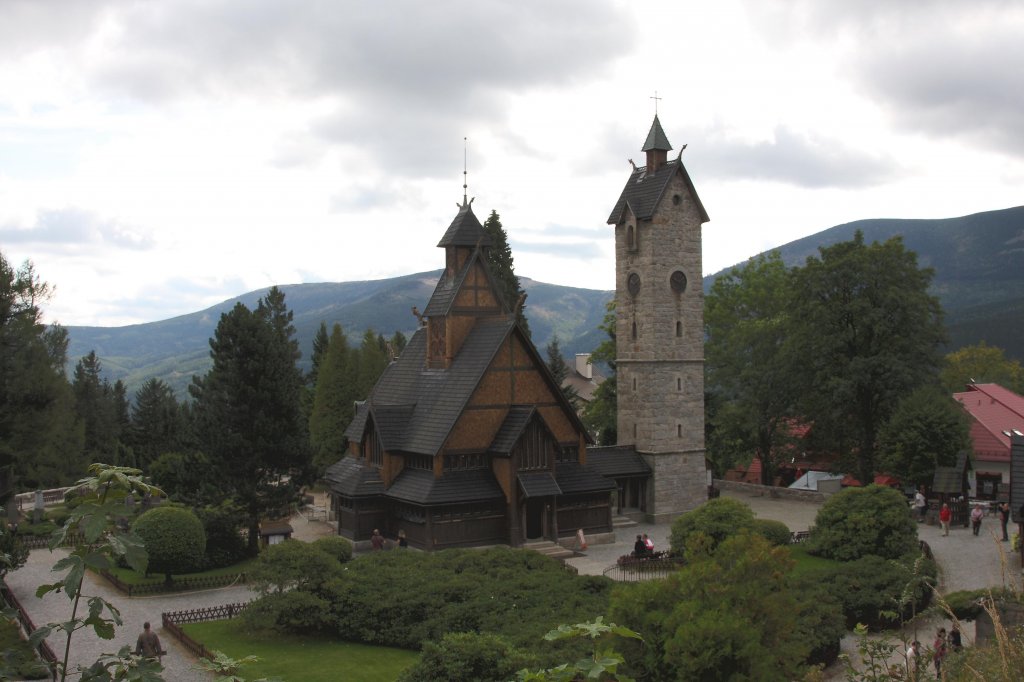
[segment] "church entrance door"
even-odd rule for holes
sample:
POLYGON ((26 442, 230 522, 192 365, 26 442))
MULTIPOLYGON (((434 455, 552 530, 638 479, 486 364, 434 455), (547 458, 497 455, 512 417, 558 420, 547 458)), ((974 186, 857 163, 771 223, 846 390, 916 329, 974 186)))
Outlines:
POLYGON ((543 538, 545 528, 544 517, 545 505, 543 499, 531 498, 526 501, 526 538, 529 540, 543 538))

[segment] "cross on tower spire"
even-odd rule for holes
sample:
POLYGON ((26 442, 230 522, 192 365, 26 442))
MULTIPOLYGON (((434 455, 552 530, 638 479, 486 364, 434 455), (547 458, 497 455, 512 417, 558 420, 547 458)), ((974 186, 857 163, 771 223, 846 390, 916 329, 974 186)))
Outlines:
POLYGON ((657 91, 656 89, 653 96, 649 98, 653 100, 654 100, 655 108, 655 116, 657 116, 658 112, 658 101, 662 99, 662 98, 658 96, 657 91))
POLYGON ((467 205, 467 158, 468 138, 464 136, 464 182, 463 187, 464 191, 463 206, 467 205))

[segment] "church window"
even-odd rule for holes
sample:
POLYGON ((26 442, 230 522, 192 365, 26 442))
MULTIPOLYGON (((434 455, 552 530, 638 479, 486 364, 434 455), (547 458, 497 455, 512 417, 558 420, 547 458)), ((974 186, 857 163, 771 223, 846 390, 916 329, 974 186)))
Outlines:
POLYGON ((629 274, 627 280, 627 290, 632 297, 636 297, 640 291, 641 285, 641 280, 639 275, 635 272, 629 274))
POLYGON ((632 390, 635 392, 637 389, 637 381, 636 377, 632 377, 632 390))
POLYGON ((578 462, 579 456, 579 450, 578 446, 563 446, 558 449, 556 459, 556 463, 571 462, 578 462))
POLYGON ((682 201, 682 196, 679 194, 674 194, 672 198, 672 204, 678 206, 682 201))
POLYGON ((462 470, 479 469, 485 467, 485 461, 483 453, 471 453, 469 454, 451 454, 445 455, 445 470, 462 470))
POLYGON ((523 470, 532 469, 550 469, 552 455, 552 451, 557 451, 558 447, 547 434, 546 430, 541 427, 537 422, 533 422, 525 430, 516 447, 519 457, 519 468, 523 470))
POLYGON ((638 339, 637 338, 637 325, 635 321, 632 322, 631 331, 631 338, 634 340, 638 339))
POLYGON ((680 321, 676 321, 675 329, 675 333, 676 337, 681 337, 682 335, 682 322, 680 321))
POLYGON ((677 437, 681 438, 682 436, 682 428, 681 424, 677 424, 677 437))
POLYGON ((627 245, 629 250, 634 251, 638 248, 637 241, 636 228, 633 224, 629 224, 626 229, 627 233, 627 245))
POLYGON ((677 391, 681 391, 682 390, 681 379, 680 377, 677 377, 677 391))
POLYGON ((407 454, 405 457, 405 467, 410 469, 429 470, 433 470, 433 460, 431 456, 419 454, 407 454))
POLYGON ((637 426, 635 422, 633 425, 633 438, 636 439, 637 435, 637 426))
POLYGON ((687 283, 687 278, 685 274, 682 270, 675 270, 670 276, 670 286, 673 292, 677 294, 681 294, 686 291, 687 283))

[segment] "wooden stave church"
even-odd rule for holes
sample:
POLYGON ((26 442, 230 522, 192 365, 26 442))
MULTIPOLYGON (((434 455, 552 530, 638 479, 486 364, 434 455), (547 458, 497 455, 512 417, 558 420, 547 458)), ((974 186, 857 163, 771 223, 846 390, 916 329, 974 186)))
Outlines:
POLYGON ((421 318, 421 324, 399 357, 387 368, 346 431, 350 452, 325 472, 339 534, 358 542, 368 539, 375 528, 394 538, 402 530, 412 546, 427 550, 495 544, 517 546, 534 539, 558 540, 582 530, 589 535, 612 531, 611 494, 616 484, 587 465, 587 445, 593 441, 532 343, 498 293, 485 256, 492 242, 473 212, 470 203, 465 201, 437 247, 444 248, 446 267, 421 318))
MULTIPOLYGON (((519 546, 532 539, 558 540, 582 530, 589 535, 612 533, 612 513, 655 522, 666 522, 706 500, 703 419, 702 290, 696 287, 658 291, 646 305, 656 316, 667 304, 677 312, 674 341, 644 332, 644 344, 637 345, 637 325, 633 323, 631 347, 619 350, 619 370, 641 377, 640 385, 657 387, 658 400, 637 399, 637 378, 619 406, 618 445, 588 449, 593 442, 537 352, 499 296, 483 255, 492 242, 465 201, 438 246, 446 250, 446 267, 416 331, 400 358, 387 369, 348 429, 349 455, 326 471, 339 534, 361 542, 377 527, 392 537, 404 530, 411 544, 424 549, 492 544, 519 546), (667 439, 648 430, 651 425, 676 421, 679 433, 667 439), (398 443, 411 430, 423 429, 430 438, 398 443), (667 371, 677 377, 675 389, 657 385, 667 371), (538 460, 526 445, 548 453, 538 460), (499 349, 513 361, 501 366, 499 349), (637 440, 637 422, 646 424, 637 440)), ((607 222, 616 227, 616 267, 617 337, 629 340, 627 314, 638 302, 629 280, 638 267, 644 281, 655 282, 677 268, 700 277, 700 226, 709 219, 680 158, 668 162, 670 146, 656 115, 642 150, 647 153, 647 165, 634 168, 607 222), (644 233, 650 262, 635 248, 635 231, 644 233)))

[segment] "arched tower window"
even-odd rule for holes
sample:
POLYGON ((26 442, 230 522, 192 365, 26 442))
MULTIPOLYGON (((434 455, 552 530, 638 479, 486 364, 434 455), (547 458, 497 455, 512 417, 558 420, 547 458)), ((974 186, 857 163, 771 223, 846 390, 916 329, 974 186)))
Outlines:
POLYGON ((627 246, 629 250, 634 251, 638 248, 636 226, 632 224, 628 224, 626 229, 627 241, 627 246))
POLYGON ((682 335, 682 322, 677 320, 675 324, 675 333, 676 337, 681 337, 682 335))
POLYGON ((635 319, 632 323, 631 328, 631 339, 636 340, 638 335, 637 330, 637 325, 635 319))

